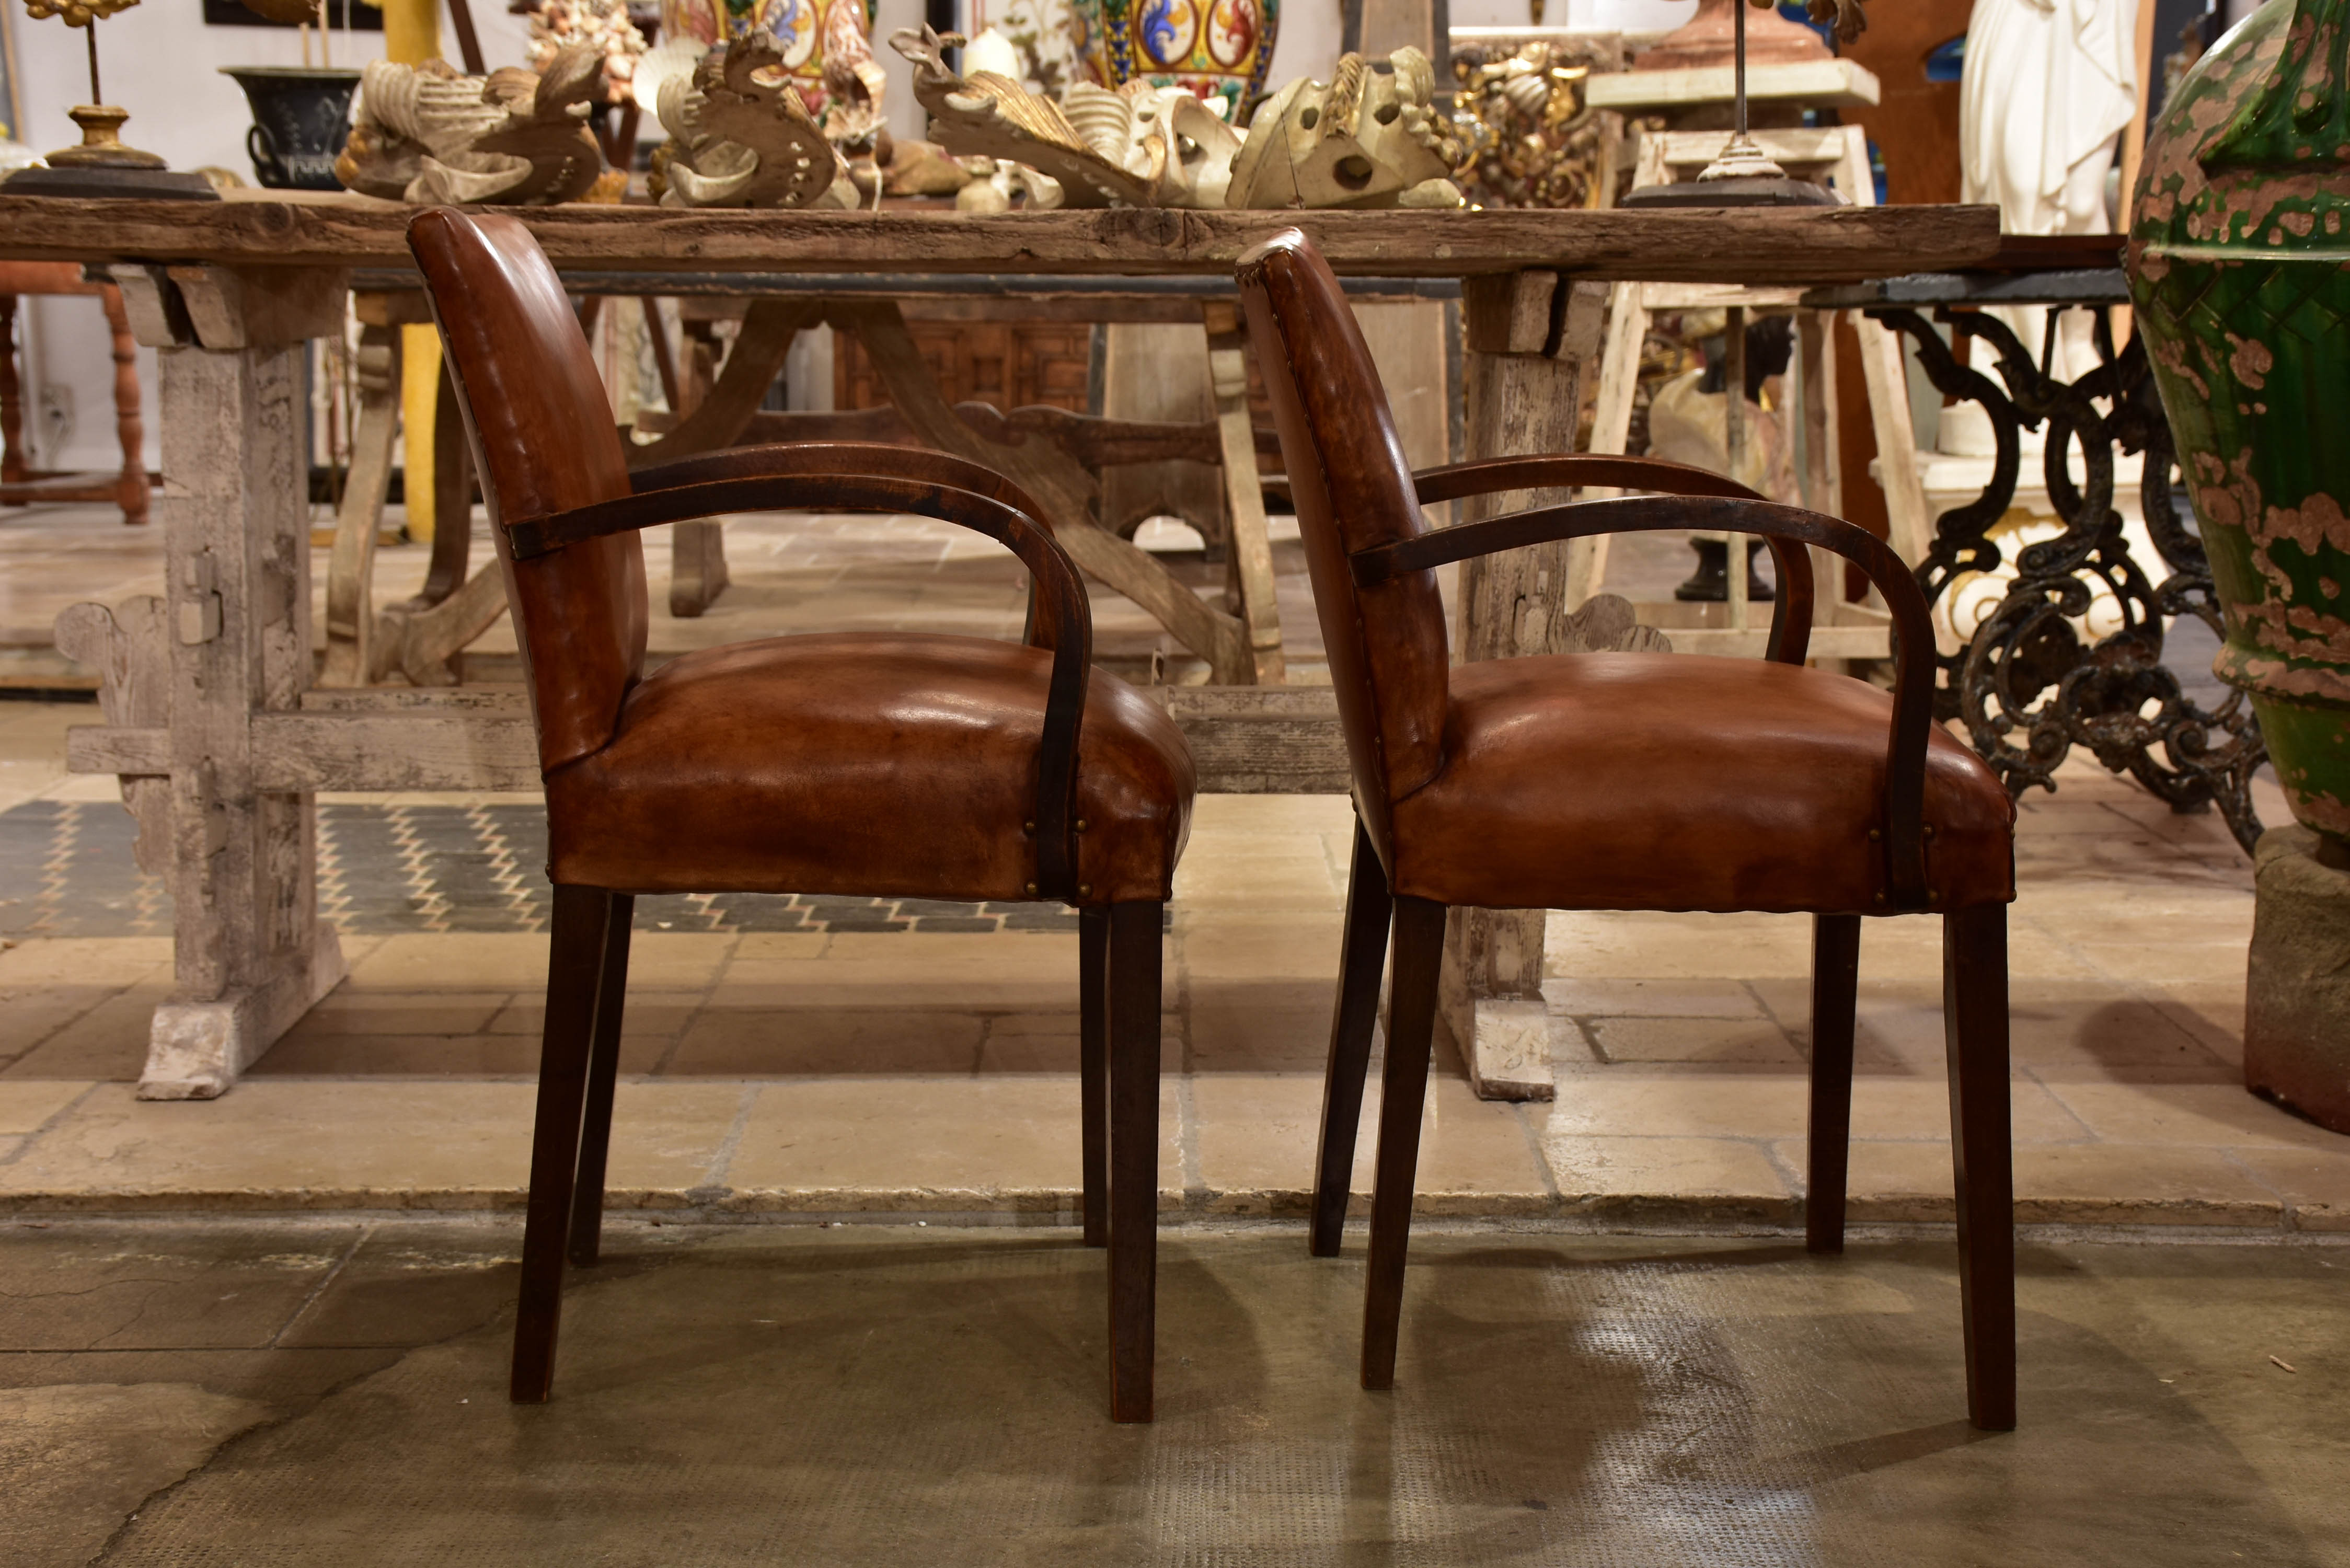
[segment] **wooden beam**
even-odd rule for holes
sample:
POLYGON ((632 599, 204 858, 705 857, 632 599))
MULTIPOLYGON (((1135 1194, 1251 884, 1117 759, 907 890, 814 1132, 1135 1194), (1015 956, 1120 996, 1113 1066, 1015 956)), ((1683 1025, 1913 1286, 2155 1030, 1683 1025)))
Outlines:
MULTIPOLYGON (((540 787, 539 754, 526 697, 519 688, 312 691, 299 712, 255 714, 250 724, 252 768, 261 792, 484 790, 536 794, 540 787)), ((1348 786, 1348 763, 1333 689, 1326 687, 1144 687, 1142 694, 1164 706, 1191 745, 1202 790, 1217 793, 1344 793, 1348 786)), ((173 772, 171 734, 160 726, 93 725, 68 731, 68 765, 72 772, 161 777, 173 772)))
MULTIPOLYGON (((1989 207, 1436 212, 1079 210, 983 216, 890 208, 876 213, 657 209, 569 204, 516 211, 559 267, 639 271, 773 270, 781 263, 801 272, 1022 273, 1035 275, 1227 274, 1248 248, 1287 225, 1305 230, 1338 272, 1392 276, 1459 276, 1541 268, 1600 278, 1764 284, 1820 284, 1961 267, 1997 252, 1997 211, 1989 207)), ((0 259, 118 261, 153 258, 254 266, 411 266, 404 238, 411 208, 342 192, 296 201, 276 191, 260 199, 214 202, 0 197, 0 259)))

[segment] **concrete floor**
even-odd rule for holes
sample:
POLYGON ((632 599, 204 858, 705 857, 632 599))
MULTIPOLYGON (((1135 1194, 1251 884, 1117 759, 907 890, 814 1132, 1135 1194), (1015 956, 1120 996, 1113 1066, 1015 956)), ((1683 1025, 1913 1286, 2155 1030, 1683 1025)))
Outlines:
POLYGON ((1398 1391, 1371 1397, 1353 1386, 1361 1257, 1310 1261, 1295 1228, 1180 1231, 1162 1241, 1158 1425, 1114 1428, 1103 1413, 1101 1262, 1064 1230, 615 1226, 608 1263, 570 1293, 556 1401, 518 1410, 503 1397, 516 1231, 509 1223, 64 1220, 0 1230, 0 1559, 19 1568, 57 1564, 700 1563, 1673 1564, 2320 1564, 2350 1563, 2347 1249, 2320 1245, 2029 1244, 2022 1260, 2022 1429, 1988 1438, 1965 1427, 1948 1237, 1866 1240, 1839 1261, 1761 1239, 1600 1237, 1426 1228, 1415 1250, 1398 1391))
MULTIPOLYGON (((1932 922, 1870 922, 1853 1163, 1855 1215, 1893 1225, 1836 1261, 1800 1253, 1805 930, 1782 918, 1554 917, 1547 975, 1559 1100, 1546 1106, 1477 1103, 1449 1060, 1433 1086, 1399 1390, 1369 1397, 1354 1386, 1361 1260, 1309 1261, 1293 1214, 1310 1160, 1349 822, 1336 796, 1203 801, 1170 932, 1159 1425, 1118 1429, 1105 1419, 1101 1262, 1064 1228, 1077 1174, 1070 938, 644 931, 625 1048, 608 1263, 574 1282, 555 1403, 518 1411, 503 1396, 545 937, 525 929, 346 933, 353 977, 217 1104, 141 1106, 130 1100, 170 949, 151 935, 0 937, 0 1564, 759 1563, 1603 1564, 2350 1564, 2343 1345, 2350 1343, 2350 1146, 2242 1093, 2238 1072, 2250 868, 2211 817, 2182 817, 2077 758, 2058 796, 2026 797, 2014 946, 2023 1428, 1993 1438, 1966 1428, 1951 1255, 1932 922)), ((882 625, 913 613, 1002 631, 1020 603, 1003 565, 900 530, 736 528, 738 588, 709 618, 656 624, 681 643, 774 630, 804 614, 882 625)), ((68 602, 151 588, 153 536, 95 530, 68 561, 16 520, 0 531, 0 645, 68 602)), ((63 775, 64 714, 0 712, 0 804, 110 801, 112 781, 63 775)), ((1106 634, 1145 659, 1156 629, 1106 601, 1106 634)), ((414 549, 386 552, 384 593, 421 569, 414 549)))

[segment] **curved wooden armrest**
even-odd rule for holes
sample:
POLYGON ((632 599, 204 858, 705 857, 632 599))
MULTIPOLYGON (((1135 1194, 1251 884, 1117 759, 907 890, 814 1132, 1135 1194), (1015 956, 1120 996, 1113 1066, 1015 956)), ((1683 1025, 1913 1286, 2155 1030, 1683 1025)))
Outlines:
POLYGON ((1073 837, 1078 742, 1091 662, 1090 609, 1077 568, 1043 524, 1014 501, 946 483, 947 478, 963 472, 1016 496, 1018 489, 983 467, 936 453, 853 443, 808 443, 745 449, 690 459, 633 476, 638 483, 660 474, 661 486, 574 510, 503 522, 514 558, 525 561, 589 539, 728 513, 777 510, 910 514, 939 518, 982 533, 1011 548, 1033 578, 1031 642, 1053 653, 1040 752, 1035 817, 1039 893, 1074 899, 1076 856, 1073 837), (845 463, 870 453, 890 453, 890 469, 918 469, 922 474, 844 471, 845 463))
POLYGON ((1926 748, 1931 716, 1934 643, 1927 603, 1911 573, 1886 543, 1850 523, 1790 505, 1737 498, 1643 495, 1534 508, 1358 550, 1349 558, 1356 581, 1366 587, 1450 562, 1530 545, 1607 534, 1695 528, 1755 535, 1826 549, 1859 566, 1883 595, 1893 622, 1895 664, 1894 712, 1887 758, 1884 831, 1889 904, 1897 908, 1924 908, 1928 884, 1923 858, 1922 805, 1926 748))
POLYGON ((697 454, 632 471, 629 478, 637 494, 726 479, 799 477, 837 473, 891 476, 928 482, 1002 501, 1037 519, 1043 515, 1038 506, 1014 482, 991 467, 940 451, 883 442, 809 441, 751 445, 697 454))
MULTIPOLYGON (((1425 504, 1501 492, 1584 487, 1600 485, 1679 496, 1707 496, 1761 501, 1765 498, 1732 479, 1708 470, 1656 458, 1592 453, 1555 453, 1505 457, 1444 465, 1417 472, 1414 476, 1419 500, 1425 504)), ((1810 556, 1790 540, 1768 537, 1777 587, 1766 656, 1779 662, 1802 663, 1806 655, 1816 597, 1810 556)))
MULTIPOLYGON (((861 441, 769 442, 693 455, 631 472, 631 485, 638 494, 725 480, 816 476, 841 472, 917 479, 1008 504, 1041 524, 1045 514, 1016 483, 991 467, 946 452, 890 443, 861 441)), ((1047 649, 1056 646, 1056 618, 1048 596, 1040 591, 1033 573, 1025 641, 1047 649)))
POLYGON ((1764 497, 1730 478, 1708 470, 1656 458, 1600 453, 1540 453, 1457 462, 1417 471, 1413 476, 1420 502, 1425 504, 1504 491, 1600 485, 1673 494, 1707 495, 1759 500, 1764 497))

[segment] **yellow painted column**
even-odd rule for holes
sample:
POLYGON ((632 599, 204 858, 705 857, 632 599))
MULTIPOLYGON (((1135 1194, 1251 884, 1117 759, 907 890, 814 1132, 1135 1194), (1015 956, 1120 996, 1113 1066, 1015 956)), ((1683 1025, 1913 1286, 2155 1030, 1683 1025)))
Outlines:
POLYGON ((401 428, 403 439, 405 509, 410 537, 420 542, 432 539, 435 524, 435 439, 442 348, 436 327, 428 324, 402 326, 401 428))
MULTIPOLYGON (((434 534, 434 435, 442 351, 436 328, 430 325, 402 327, 401 429, 403 436, 405 503, 409 531, 414 540, 430 540, 434 534)), ((441 57, 440 0, 382 0, 387 58, 395 63, 417 63, 441 57)))

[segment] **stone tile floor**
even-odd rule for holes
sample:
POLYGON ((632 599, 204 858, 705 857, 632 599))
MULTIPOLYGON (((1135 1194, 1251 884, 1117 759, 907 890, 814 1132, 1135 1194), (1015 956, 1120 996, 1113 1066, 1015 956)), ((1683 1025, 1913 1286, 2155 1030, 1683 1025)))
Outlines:
MULTIPOLYGON (((352 975, 220 1102, 153 1106, 133 1100, 149 1012, 171 984, 160 897, 137 878, 109 781, 63 774, 64 729, 97 719, 88 705, 0 702, 0 860, 13 866, 0 927, 0 1206, 16 1210, 511 1210, 520 1203, 546 950, 527 869, 530 808, 513 796, 328 799, 329 843, 376 842, 330 884, 352 975), (381 843, 402 820, 455 833, 432 875, 381 843), (81 853, 52 865, 57 824, 71 816, 81 853), (81 929, 23 906, 88 914, 81 929)), ((641 909, 613 1161, 614 1208, 721 1214, 1067 1217, 1077 1176, 1074 935, 963 911, 789 910, 719 923, 641 909), (1000 929, 923 929, 931 919, 987 920, 1000 929)), ((2350 1143, 2246 1095, 2238 1077, 2251 871, 2216 816, 2178 817, 2132 784, 2076 760, 2055 794, 2024 800, 2012 943, 2018 1215, 2029 1224, 2350 1232, 2350 1143)), ((1547 953, 1557 1100, 1522 1106, 1480 1103, 1441 1056, 1420 1172, 1426 1211, 1605 1227, 1788 1227, 1801 1218, 1809 925, 1802 918, 1555 914, 1547 953)), ((1350 823, 1343 798, 1204 796, 1168 930, 1162 1208, 1199 1218, 1297 1213, 1314 1145, 1350 823)), ((1851 1211, 1858 1223, 1937 1222, 1950 1213, 1936 922, 1915 918, 1868 922, 1864 948, 1851 1211)), ((656 622, 657 638, 697 641, 760 632, 795 595, 809 613, 884 613, 884 583, 814 547, 811 585, 759 559, 797 560, 780 529, 738 550, 733 621, 656 622)), ((1015 612, 1014 597, 971 586, 938 596, 978 629, 1015 612)), ((55 573, 6 601, 11 625, 75 580, 55 573)), ((421 556, 387 551, 386 594, 421 556)), ((86 591, 112 591, 110 555, 86 591)), ((1368 1119, 1355 1185, 1367 1189, 1368 1119)), ((875 545, 881 578, 905 566, 875 545)))
POLYGON ((50 1217, 0 1224, 0 1559, 14 1568, 411 1568, 943 1564, 957 1568, 1616 1568, 2343 1567, 2350 1563, 2345 1248, 2136 1244, 2028 1233, 2018 1257, 2019 1427, 1994 1436, 1965 1426, 1959 1303, 1947 1241, 1887 1237, 1825 1259, 1773 1239, 1510 1234, 1503 1222, 1429 1221, 1415 1233, 1395 1390, 1367 1395, 1355 1377, 1364 1255, 1309 1258, 1294 1227, 1206 1220, 1166 1234, 1158 1280, 1156 1424, 1106 1422, 1101 1258, 1066 1230, 608 1223, 599 1267, 570 1273, 552 1402, 517 1408, 505 1399, 518 1248, 509 1222, 383 1216, 50 1217))

